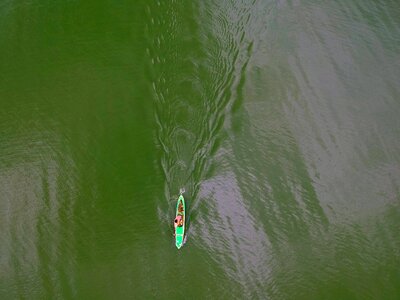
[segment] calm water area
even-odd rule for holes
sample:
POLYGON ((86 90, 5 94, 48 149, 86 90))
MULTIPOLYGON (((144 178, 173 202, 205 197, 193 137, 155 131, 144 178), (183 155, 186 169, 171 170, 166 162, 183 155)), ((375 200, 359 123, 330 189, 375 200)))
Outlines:
POLYGON ((82 0, 2 0, 0 4, 0 299, 400 299, 400 0, 206 0, 202 1, 82 0), (174 244, 172 223, 180 187, 185 187, 188 214, 186 244, 178 251, 174 244))

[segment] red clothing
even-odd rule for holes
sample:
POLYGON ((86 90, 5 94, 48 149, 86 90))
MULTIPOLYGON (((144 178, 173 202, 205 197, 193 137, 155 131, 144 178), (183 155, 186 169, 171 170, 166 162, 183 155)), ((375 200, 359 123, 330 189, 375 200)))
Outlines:
POLYGON ((174 223, 174 227, 175 229, 178 225, 179 227, 183 226, 183 219, 181 215, 179 215, 175 218, 174 223))

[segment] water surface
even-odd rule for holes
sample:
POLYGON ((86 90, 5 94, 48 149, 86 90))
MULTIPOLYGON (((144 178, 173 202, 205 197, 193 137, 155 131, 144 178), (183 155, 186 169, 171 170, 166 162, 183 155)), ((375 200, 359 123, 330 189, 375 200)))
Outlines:
POLYGON ((400 58, 400 6, 397 1, 348 0, 332 1, 119 1, 25 1, 7 0, 0 7, 0 299, 125 299, 129 298, 296 299, 398 299, 400 295, 400 58), (176 198, 181 187, 185 187, 189 218, 187 243, 180 251, 174 247, 172 223, 176 198))

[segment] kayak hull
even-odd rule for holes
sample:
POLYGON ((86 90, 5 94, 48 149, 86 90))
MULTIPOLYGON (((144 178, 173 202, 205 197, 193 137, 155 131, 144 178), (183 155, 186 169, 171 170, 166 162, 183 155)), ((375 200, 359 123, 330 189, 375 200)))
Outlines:
POLYGON ((175 244, 178 250, 179 249, 183 246, 184 237, 185 233, 185 224, 186 220, 185 211, 185 201, 183 195, 180 195, 177 202, 176 207, 176 217, 179 215, 181 215, 183 219, 183 226, 179 227, 180 226, 176 227, 175 232, 175 244), (178 209, 178 208, 181 202, 183 206, 183 212, 179 212, 178 209))

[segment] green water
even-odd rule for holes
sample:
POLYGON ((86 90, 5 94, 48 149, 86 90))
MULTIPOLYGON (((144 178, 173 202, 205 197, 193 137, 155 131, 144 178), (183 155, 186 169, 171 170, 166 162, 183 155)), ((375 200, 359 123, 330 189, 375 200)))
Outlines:
POLYGON ((0 3, 0 299, 400 299, 400 3, 396 0, 276 1, 211 1, 5 0, 0 3), (185 186, 189 218, 186 244, 178 251, 174 244, 172 224, 178 191, 185 186))

